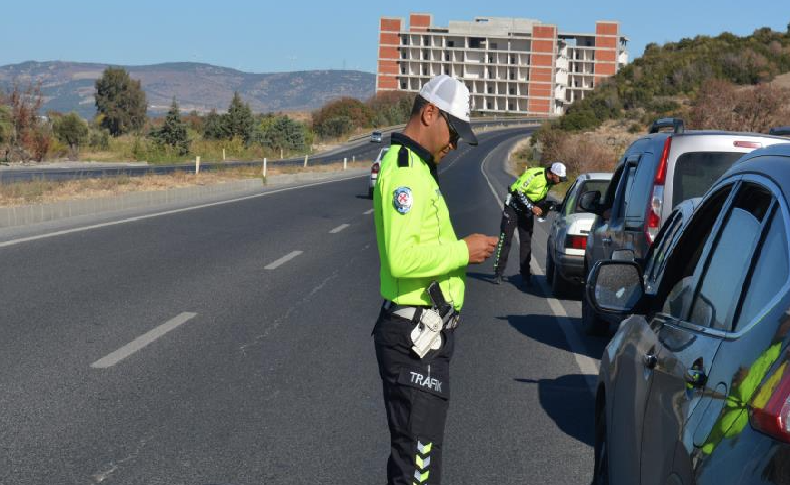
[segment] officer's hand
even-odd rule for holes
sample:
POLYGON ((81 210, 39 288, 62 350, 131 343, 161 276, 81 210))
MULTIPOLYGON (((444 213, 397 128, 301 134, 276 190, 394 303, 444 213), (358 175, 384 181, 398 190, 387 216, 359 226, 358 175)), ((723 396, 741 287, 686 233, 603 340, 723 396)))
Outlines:
POLYGON ((534 207, 533 205, 532 211, 535 215, 539 217, 542 216, 543 212, 541 208, 536 205, 534 207))
POLYGON ((473 234, 464 238, 468 248, 469 256, 469 263, 480 263, 484 261, 493 254, 494 251, 498 242, 498 238, 493 236, 488 236, 481 234, 473 234))

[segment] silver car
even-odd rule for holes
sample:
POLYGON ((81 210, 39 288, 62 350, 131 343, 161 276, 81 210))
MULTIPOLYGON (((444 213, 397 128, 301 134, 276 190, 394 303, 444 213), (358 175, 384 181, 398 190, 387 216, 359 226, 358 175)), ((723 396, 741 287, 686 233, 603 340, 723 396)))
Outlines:
POLYGON ((587 173, 579 176, 568 190, 549 231, 546 255, 546 276, 556 296, 584 283, 584 258, 587 238, 595 218, 595 214, 583 211, 579 206, 579 199, 581 194, 591 191, 597 191, 605 193, 613 174, 609 173, 587 173))

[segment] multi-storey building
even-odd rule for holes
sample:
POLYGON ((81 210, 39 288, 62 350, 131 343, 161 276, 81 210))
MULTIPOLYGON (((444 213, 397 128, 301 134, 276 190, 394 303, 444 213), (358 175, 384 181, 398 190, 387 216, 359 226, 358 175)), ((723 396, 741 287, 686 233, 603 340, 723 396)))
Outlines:
POLYGON ((477 17, 472 21, 450 21, 448 28, 433 27, 431 14, 411 13, 408 29, 401 18, 385 17, 380 18, 380 30, 376 92, 394 90, 418 92, 421 86, 433 76, 444 74, 461 79, 470 89, 473 112, 510 113, 541 116, 561 115, 568 105, 579 99, 603 79, 613 75, 628 62, 627 38, 621 35, 619 21, 596 21, 595 33, 577 33, 559 32, 556 26, 529 19, 477 17))

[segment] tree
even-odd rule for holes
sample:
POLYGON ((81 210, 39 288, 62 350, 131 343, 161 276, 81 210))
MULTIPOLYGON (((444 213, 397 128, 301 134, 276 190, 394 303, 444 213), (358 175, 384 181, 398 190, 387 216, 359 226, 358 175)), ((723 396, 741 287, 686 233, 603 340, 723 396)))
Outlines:
POLYGON ((76 112, 72 112, 63 116, 55 117, 53 121, 53 130, 56 137, 61 141, 69 145, 72 157, 76 158, 79 152, 80 147, 88 141, 89 129, 87 124, 76 112))
POLYGON ((189 151, 189 142, 186 125, 181 119, 179 107, 174 96, 170 109, 167 114, 163 125, 161 128, 152 131, 150 135, 156 142, 162 145, 167 145, 175 149, 179 155, 186 155, 189 151))
POLYGON ((141 87, 140 81, 131 79, 128 72, 122 68, 107 67, 95 84, 96 89, 95 102, 98 112, 103 115, 102 127, 107 128, 112 136, 117 136, 132 131, 141 129, 145 123, 147 107, 145 94, 141 87))
POLYGON ((259 126, 256 133, 256 140, 266 147, 275 150, 288 150, 301 151, 305 149, 307 144, 306 127, 302 124, 286 116, 282 115, 280 116, 270 116, 264 117, 259 126))
POLYGON ((242 102, 241 98, 237 91, 234 95, 228 110, 225 120, 225 126, 230 139, 237 136, 243 139, 245 143, 249 142, 253 133, 255 122, 249 105, 242 102))
POLYGON ((217 140, 229 138, 227 128, 225 115, 218 114, 213 108, 206 116, 203 122, 203 133, 205 138, 217 140))

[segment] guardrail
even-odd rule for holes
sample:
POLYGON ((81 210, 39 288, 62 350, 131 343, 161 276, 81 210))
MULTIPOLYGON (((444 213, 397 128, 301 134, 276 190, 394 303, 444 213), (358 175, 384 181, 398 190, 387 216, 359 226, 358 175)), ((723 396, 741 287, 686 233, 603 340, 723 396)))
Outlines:
MULTIPOLYGON (((104 166, 75 168, 57 168, 24 170, 20 169, 6 170, 0 170, 0 183, 10 183, 35 180, 70 180, 86 178, 97 178, 119 176, 133 176, 169 174, 178 172, 187 173, 195 173, 195 162, 187 162, 178 164, 162 165, 122 166, 104 166)), ((503 119, 475 119, 471 122, 473 126, 481 128, 490 127, 510 127, 539 124, 545 122, 545 118, 507 118, 503 119)), ((215 171, 221 168, 245 167, 254 166, 262 168, 264 160, 251 161, 200 162, 200 171, 215 171)), ((308 158, 314 164, 325 164, 342 162, 344 158, 351 160, 352 156, 338 156, 317 154, 308 158)), ((304 156, 289 159, 268 161, 268 166, 286 167, 304 165, 304 156)), ((399 127, 391 127, 388 132, 396 131, 399 127)), ((346 150, 354 147, 345 147, 346 150)))

